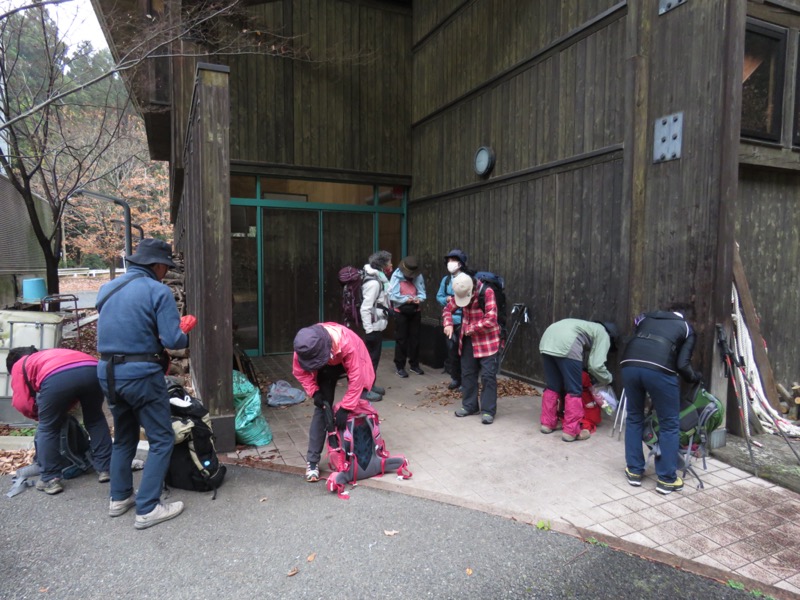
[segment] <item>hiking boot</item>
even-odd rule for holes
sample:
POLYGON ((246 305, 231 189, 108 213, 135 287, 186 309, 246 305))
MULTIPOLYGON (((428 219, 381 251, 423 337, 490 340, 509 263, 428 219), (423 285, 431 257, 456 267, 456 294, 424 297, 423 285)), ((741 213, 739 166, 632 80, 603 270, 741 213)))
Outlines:
POLYGON ((494 421, 494 416, 490 414, 486 413, 485 412, 482 416, 481 420, 482 424, 487 425, 491 425, 494 421))
POLYGON ((630 486, 638 487, 642 485, 643 475, 631 472, 626 466, 625 473, 628 482, 630 486))
POLYGON ((49 495, 54 495, 63 492, 64 488, 60 478, 53 478, 53 479, 46 481, 39 479, 35 486, 37 490, 42 491, 49 495))
POLYGON ((396 369, 396 373, 399 377, 404 378, 408 378, 409 376, 405 369, 401 368, 397 368, 399 369, 396 369))
POLYGON ((160 503, 150 512, 144 515, 136 515, 134 526, 137 529, 145 529, 176 517, 183 511, 184 506, 182 501, 178 501, 165 504, 160 503))
POLYGON ((448 386, 448 390, 454 390, 461 387, 461 382, 454 379, 452 379, 449 384, 448 386))
POLYGON ((419 365, 416 366, 411 366, 410 365, 409 370, 418 375, 424 375, 424 372, 419 365))
POLYGON ((462 408, 457 409, 454 413, 456 417, 463 417, 470 416, 475 414, 479 411, 473 411, 471 412, 462 407, 462 408))
POLYGON ((577 440, 576 436, 564 433, 562 433, 562 441, 567 442, 573 442, 577 440))
POLYGON ((553 433, 554 429, 544 425, 540 425, 540 432, 543 434, 548 434, 553 433))
POLYGON ((101 483, 106 483, 110 481, 110 473, 107 471, 102 471, 98 472, 98 482, 101 483))
POLYGON ((126 499, 118 501, 110 500, 109 507, 109 517, 116 517, 124 515, 129 509, 135 506, 136 500, 136 494, 132 494, 126 499))
POLYGON ((308 462, 305 477, 306 482, 315 482, 319 481, 320 472, 319 471, 318 463, 314 463, 308 462))
POLYGON ((384 398, 381 395, 371 391, 364 390, 361 395, 360 398, 372 402, 379 402, 384 398))
POLYGON ((590 431, 586 429, 582 429, 577 437, 577 439, 581 441, 589 439, 591 435, 590 431))
POLYGON ((373 385, 370 391, 381 396, 384 396, 386 392, 385 388, 381 387, 377 385, 373 385))
POLYGON ((683 481, 680 477, 676 477, 675 481, 671 483, 664 482, 659 479, 657 483, 656 491, 664 495, 668 495, 674 491, 682 491, 684 485, 683 481))

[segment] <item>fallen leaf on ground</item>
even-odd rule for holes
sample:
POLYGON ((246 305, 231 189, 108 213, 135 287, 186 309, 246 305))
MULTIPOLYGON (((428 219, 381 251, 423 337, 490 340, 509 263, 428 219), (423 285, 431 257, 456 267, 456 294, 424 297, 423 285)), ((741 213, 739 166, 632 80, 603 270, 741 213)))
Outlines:
POLYGON ((387 536, 394 536, 400 532, 396 530, 384 530, 384 534, 387 536))
POLYGON ((291 577, 295 575, 299 572, 299 568, 295 567, 291 569, 287 574, 288 577, 291 577))
POLYGON ((316 553, 314 552, 307 557, 307 562, 312 562, 314 561, 316 557, 316 553))
POLYGON ((268 501, 268 497, 263 497, 259 499, 259 502, 264 502, 268 501))

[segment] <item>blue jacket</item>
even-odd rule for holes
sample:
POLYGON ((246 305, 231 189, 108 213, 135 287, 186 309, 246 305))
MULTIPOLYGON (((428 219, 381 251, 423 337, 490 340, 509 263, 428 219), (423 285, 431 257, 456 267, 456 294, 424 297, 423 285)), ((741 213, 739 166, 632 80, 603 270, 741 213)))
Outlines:
MULTIPOLYGON (((454 291, 452 287, 452 275, 447 274, 441 281, 436 297, 439 304, 444 307, 447 303, 447 298, 454 295, 454 291)), ((461 323, 462 319, 462 311, 460 307, 454 312, 452 313, 453 325, 458 327, 461 323)))
MULTIPOLYGON (((400 294, 400 282, 406 279, 398 267, 392 274, 389 284, 389 299, 392 303, 393 307, 397 307, 408 302, 411 296, 400 294)), ((420 303, 424 302, 426 298, 424 279, 422 274, 418 274, 413 281, 420 303)))
MULTIPOLYGON (((127 280, 135 279, 117 292, 102 305, 97 325, 97 350, 102 354, 159 354, 163 348, 179 349, 188 347, 188 337, 180 329, 180 315, 172 293, 169 287, 159 282, 149 268, 131 264, 126 274, 102 286, 97 297, 98 305, 116 288, 127 280)), ((160 364, 148 362, 133 362, 116 365, 114 373, 116 379, 134 379, 162 371, 160 364)), ((98 363, 98 376, 105 380, 107 362, 102 360, 98 363)))

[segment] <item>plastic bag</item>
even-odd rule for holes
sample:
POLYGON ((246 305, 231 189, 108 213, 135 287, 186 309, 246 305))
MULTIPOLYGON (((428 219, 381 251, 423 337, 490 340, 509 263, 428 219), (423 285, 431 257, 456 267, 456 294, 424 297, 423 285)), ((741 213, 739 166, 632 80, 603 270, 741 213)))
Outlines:
POLYGON ((291 405, 299 403, 305 400, 306 395, 303 390, 294 388, 287 382, 283 380, 279 380, 270 384, 267 395, 267 404, 274 407, 281 406, 291 405))
POLYGON ((267 422, 262 415, 260 392, 241 372, 233 370, 233 390, 235 414, 235 431, 237 442, 243 444, 261 446, 270 444, 272 440, 272 432, 267 422))
POLYGON ((601 407, 606 414, 611 415, 617 408, 618 404, 618 400, 613 389, 609 384, 605 386, 595 386, 593 396, 598 405, 601 407))

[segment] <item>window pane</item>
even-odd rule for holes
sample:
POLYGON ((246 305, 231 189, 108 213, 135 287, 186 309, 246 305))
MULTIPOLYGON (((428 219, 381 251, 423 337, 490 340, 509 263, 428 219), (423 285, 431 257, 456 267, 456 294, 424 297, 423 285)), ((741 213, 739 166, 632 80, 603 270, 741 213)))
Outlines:
MULTIPOLYGON (((797 62, 798 67, 796 74, 795 97, 794 123, 793 142, 794 146, 800 146, 800 62, 797 62)), ((800 59, 800 47, 798 50, 798 59, 800 59)))
POLYGON ((365 206, 372 205, 374 201, 374 190, 372 185, 365 185, 317 181, 277 179, 262 177, 261 182, 261 191, 262 199, 268 200, 357 205, 365 206))
POLYGON ((742 114, 742 134, 746 136, 778 141, 780 137, 780 129, 782 121, 782 108, 784 69, 785 33, 749 24, 745 40, 745 54, 743 68, 742 114))
POLYGON ((401 208, 405 188, 401 186, 388 187, 382 185, 379 189, 379 203, 381 206, 401 208))
POLYGON ((231 251, 232 288, 233 296, 232 321, 234 342, 239 344, 245 350, 258 350, 258 287, 256 223, 256 207, 234 206, 231 209, 232 228, 231 251))

